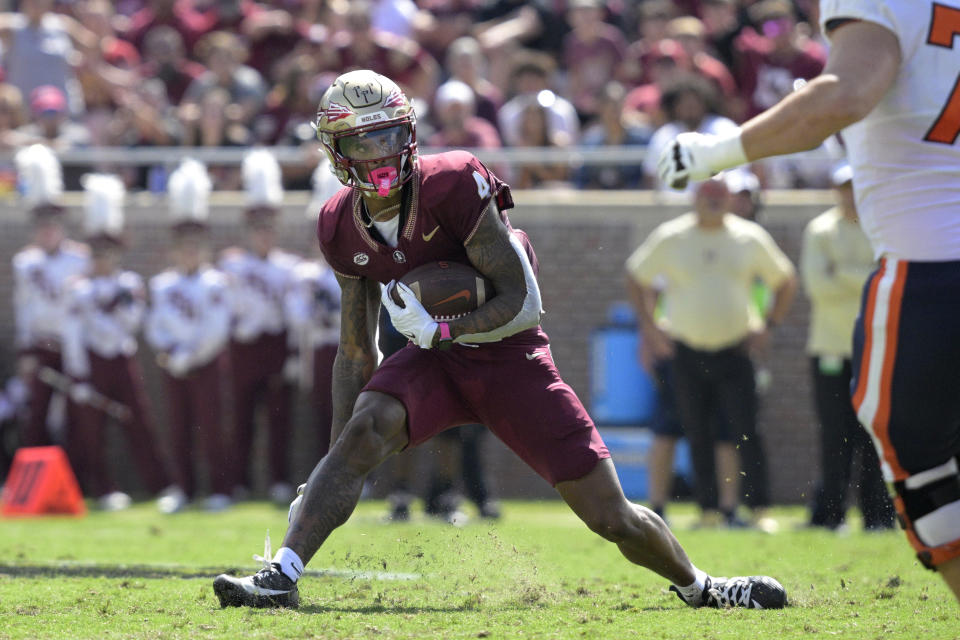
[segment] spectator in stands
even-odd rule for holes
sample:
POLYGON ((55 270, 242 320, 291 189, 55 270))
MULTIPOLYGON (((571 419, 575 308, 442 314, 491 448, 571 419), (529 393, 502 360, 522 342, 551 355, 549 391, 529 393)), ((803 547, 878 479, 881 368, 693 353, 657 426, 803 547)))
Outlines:
MULTIPOLYGON (((631 256, 626 268, 639 289, 640 299, 654 295, 650 290, 660 278, 663 282, 665 328, 654 317, 649 304, 638 305, 642 329, 655 359, 673 358, 673 380, 680 419, 691 448, 699 505, 709 520, 719 508, 729 509, 730 505, 719 505, 715 471, 715 426, 717 413, 725 418, 733 441, 739 444, 742 478, 749 505, 759 510, 768 505, 768 485, 763 455, 745 455, 745 449, 763 447, 756 429, 756 407, 755 374, 751 356, 767 351, 772 328, 782 322, 792 302, 796 286, 793 266, 766 231, 757 225, 728 213, 729 192, 722 178, 701 182, 695 191, 693 211, 660 225, 631 256), (774 302, 766 319, 758 316, 749 296, 755 276, 760 276, 774 289, 774 302)), ((736 515, 729 512, 723 514, 728 521, 736 515)))
POLYGON ((53 0, 22 0, 19 13, 0 13, 0 39, 3 45, 3 65, 7 81, 17 87, 25 95, 31 95, 34 90, 42 86, 54 86, 65 96, 66 111, 75 116, 82 114, 84 110, 83 95, 74 70, 78 54, 85 59, 98 56, 98 44, 96 36, 73 18, 53 11, 53 0))
POLYGON ((681 132, 694 131, 702 133, 720 133, 736 128, 736 124, 731 120, 717 114, 717 93, 712 84, 700 76, 692 75, 685 75, 673 83, 663 94, 662 105, 669 122, 656 130, 651 139, 644 162, 647 185, 652 186, 656 184, 657 168, 656 164, 662 148, 681 132))
POLYGON ((690 74, 690 64, 683 49, 675 40, 663 39, 653 44, 644 56, 648 63, 645 76, 649 81, 630 90, 626 96, 624 108, 639 114, 657 128, 670 121, 662 102, 663 93, 682 78, 690 74))
POLYGON ((582 123, 598 114, 598 96, 606 84, 614 78, 625 57, 627 43, 621 31, 613 25, 605 22, 605 3, 601 0, 569 0, 566 17, 571 29, 563 40, 563 58, 567 79, 566 94, 574 105, 582 123))
POLYGON ((334 34, 331 39, 334 56, 330 70, 340 72, 352 69, 370 69, 395 80, 410 98, 425 104, 429 104, 439 80, 439 68, 435 59, 414 40, 379 31, 373 27, 370 3, 365 0, 352 0, 343 17, 347 28, 334 34))
POLYGON ((709 48, 728 69, 732 70, 736 60, 735 43, 744 26, 738 16, 739 8, 736 0, 701 0, 700 9, 700 17, 703 22, 706 40, 709 44, 709 48))
POLYGON ((0 83, 0 149, 9 150, 25 145, 26 139, 23 133, 17 130, 25 124, 26 112, 22 94, 18 88, 8 83, 0 83))
MULTIPOLYGON (((117 90, 114 95, 117 108, 107 128, 107 138, 111 146, 139 147, 158 146, 178 146, 184 133, 175 109, 169 102, 164 85, 161 80, 154 78, 141 81, 137 88, 117 90)), ((113 169, 123 176, 127 184, 145 187, 156 193, 166 191, 166 169, 164 163, 151 166, 118 166, 113 169)))
POLYGON ((667 26, 670 20, 676 16, 677 8, 671 0, 647 0, 639 4, 638 13, 638 38, 629 44, 618 77, 626 86, 631 88, 651 83, 655 80, 650 73, 652 65, 651 53, 655 51, 656 44, 667 38, 667 26))
POLYGON ((193 115, 188 107, 201 103, 206 94, 218 88, 228 91, 229 105, 228 119, 233 123, 249 126, 253 119, 263 106, 267 91, 267 87, 260 73, 243 63, 247 55, 244 46, 236 34, 224 31, 215 31, 205 36, 197 45, 197 52, 208 70, 189 85, 181 105, 182 111, 186 111, 187 115, 181 114, 181 119, 188 120, 188 115, 193 115))
POLYGON ((260 143, 270 145, 298 145, 306 141, 315 139, 315 133, 311 125, 316 116, 316 106, 322 93, 317 93, 315 85, 317 70, 315 62, 311 56, 302 53, 278 66, 278 80, 266 97, 266 109, 254 119, 254 137, 260 143))
MULTIPOLYGON (((252 135, 249 129, 243 125, 238 105, 231 103, 230 96, 226 88, 214 87, 203 95, 200 104, 190 103, 181 107, 180 111, 184 146, 215 147, 231 146, 236 147, 249 146, 252 142, 252 135)), ((240 171, 235 167, 210 167, 209 172, 217 189, 237 189, 240 185, 240 171)))
MULTIPOLYGON (((624 103, 626 92, 622 84, 611 80, 602 90, 597 97, 598 115, 587 127, 581 135, 581 145, 586 147, 605 146, 647 146, 653 131, 635 112, 625 112, 624 103)), ((608 165, 585 165, 577 171, 575 181, 578 188, 605 189, 627 189, 640 188, 643 177, 643 163, 632 164, 616 163, 608 165)))
POLYGON ((77 4, 76 13, 78 20, 96 37, 101 59, 114 67, 122 69, 134 69, 140 65, 141 61, 140 54, 135 46, 128 41, 119 38, 114 28, 116 20, 116 14, 113 3, 106 0, 85 0, 77 4))
POLYGON ((759 213, 762 207, 761 189, 759 180, 753 172, 744 167, 725 172, 724 177, 731 195, 730 208, 731 212, 743 218, 754 222, 758 222, 759 213))
POLYGON ((180 35, 187 49, 191 50, 201 36, 209 31, 209 21, 194 5, 194 0, 146 0, 141 8, 131 15, 127 25, 121 35, 139 50, 143 51, 147 34, 156 27, 165 26, 175 29, 180 35))
POLYGON ((156 78, 162 81, 165 85, 169 101, 176 106, 180 103, 189 86, 203 74, 205 69, 201 64, 187 58, 182 36, 174 28, 167 26, 156 26, 145 35, 143 50, 144 61, 138 71, 143 78, 156 78))
POLYGON ((745 109, 737 92, 737 88, 732 74, 725 64, 707 52, 706 32, 703 23, 692 15, 672 19, 667 26, 668 37, 676 41, 682 47, 689 62, 691 70, 714 83, 721 98, 721 113, 739 122, 745 109))
MULTIPOLYGON (((59 152, 65 150, 88 146, 90 142, 90 134, 86 127, 69 119, 66 97, 60 89, 51 85, 37 87, 30 95, 30 122, 17 130, 29 143, 41 143, 59 152)), ((79 177, 85 172, 84 168, 74 165, 66 168, 63 172, 64 187, 69 190, 76 190, 80 188, 79 177)))
POLYGON ((243 37, 247 53, 247 64, 267 78, 273 73, 274 65, 293 51, 304 38, 309 28, 309 23, 304 22, 288 8, 277 7, 250 0, 213 0, 204 15, 210 22, 208 28, 212 31, 220 30, 233 32, 243 37))
POLYGON ((436 131, 425 140, 428 147, 480 148, 491 149, 502 147, 501 140, 494 126, 487 121, 475 115, 475 94, 469 86, 457 80, 449 80, 438 88, 431 113, 436 131))
POLYGON ((512 97, 501 107, 498 115, 500 135, 506 146, 524 146, 524 140, 521 131, 521 124, 523 113, 531 103, 539 101, 547 112, 546 114, 552 134, 561 135, 568 142, 575 142, 579 139, 580 125, 576 110, 572 104, 552 90, 552 78, 555 72, 555 64, 550 57, 538 52, 528 50, 516 55, 510 81, 512 97))
MULTIPOLYGON (((0 150, 9 152, 26 145, 29 138, 19 130, 25 120, 25 108, 23 102, 23 96, 15 86, 5 83, 0 83, 0 150)), ((12 158, 8 160, 0 160, 0 195, 5 195, 11 193, 17 189, 17 174, 15 164, 12 158)))
POLYGON ((558 59, 562 56, 563 39, 570 30, 563 13, 557 3, 540 0, 533 2, 522 0, 495 0, 488 2, 480 3, 475 14, 476 24, 473 32, 488 55, 502 55, 511 56, 521 47, 543 52, 553 59, 558 59))
POLYGON ((115 92, 122 88, 135 87, 138 79, 134 70, 140 65, 140 55, 131 43, 117 38, 112 25, 114 14, 112 4, 103 0, 86 0, 75 4, 75 15, 94 36, 98 44, 95 56, 88 56, 87 62, 76 69, 77 78, 82 88, 85 107, 84 112, 75 118, 83 123, 90 135, 90 144, 97 146, 110 145, 109 130, 116 107, 115 92))
POLYGON ((467 35, 454 41, 447 50, 445 70, 450 74, 450 79, 460 81, 468 85, 474 92, 476 115, 490 122, 494 127, 498 127, 498 112, 504 100, 503 92, 487 78, 487 60, 476 39, 467 35))
MULTIPOLYGON (((417 4, 421 9, 415 29, 414 38, 438 60, 448 56, 453 43, 461 38, 473 37, 476 10, 478 3, 474 0, 420 0, 417 4)), ((451 71, 448 58, 446 71, 451 71)))
POLYGON ((424 24, 424 20, 429 20, 429 14, 421 10, 413 0, 371 0, 370 6, 372 21, 372 26, 375 30, 390 33, 399 37, 420 41, 418 37, 428 26, 424 24))
MULTIPOLYGON (((571 141, 566 132, 553 129, 550 117, 551 107, 558 97, 550 91, 543 91, 534 96, 527 96, 526 103, 520 113, 517 147, 528 147, 559 148, 571 145, 571 141)), ((511 183, 518 189, 545 188, 567 186, 570 173, 569 165, 565 162, 545 161, 538 162, 525 162, 515 170, 516 176, 511 183)))
POLYGON ((859 225, 853 192, 851 167, 845 163, 832 174, 837 205, 810 221, 804 232, 801 263, 804 285, 812 305, 807 351, 811 358, 816 408, 820 427, 821 473, 810 512, 810 525, 832 529, 840 528, 845 522, 845 502, 854 454, 858 452, 862 463, 857 496, 866 530, 892 529, 894 513, 883 479, 878 458, 867 431, 861 427, 850 399, 851 363, 851 336, 860 305, 860 295, 865 281, 875 266, 874 253, 866 236, 859 225))
POLYGON ((808 80, 820 74, 825 64, 826 56, 824 48, 818 43, 809 38, 807 31, 798 24, 792 4, 787 0, 763 0, 749 8, 749 16, 757 31, 746 28, 737 40, 734 73, 743 98, 747 104, 746 118, 751 117, 774 105, 793 90, 794 81, 798 79, 808 80))

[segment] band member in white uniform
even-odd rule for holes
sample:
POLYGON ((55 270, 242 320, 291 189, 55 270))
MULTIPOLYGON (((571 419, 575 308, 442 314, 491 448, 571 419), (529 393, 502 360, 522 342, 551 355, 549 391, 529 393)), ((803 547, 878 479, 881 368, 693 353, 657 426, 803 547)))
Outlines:
POLYGON ((208 203, 211 183, 205 167, 194 160, 186 159, 171 176, 168 187, 171 219, 172 264, 169 269, 151 278, 149 283, 150 303, 145 335, 162 369, 166 391, 165 403, 174 464, 174 479, 188 498, 194 498, 198 489, 192 455, 197 445, 202 449, 208 472, 210 492, 203 505, 210 511, 222 510, 231 504, 232 452, 223 424, 221 383, 227 376, 226 348, 230 327, 230 304, 226 275, 209 264, 208 203))
POLYGON ((14 289, 15 340, 18 357, 18 374, 29 388, 29 412, 20 437, 21 446, 39 446, 51 444, 52 440, 47 430, 47 415, 54 389, 39 378, 40 371, 46 367, 62 373, 61 332, 67 313, 67 291, 73 280, 87 273, 90 264, 89 251, 86 246, 66 238, 63 222, 65 210, 60 201, 63 190, 62 169, 59 161, 48 147, 36 144, 19 151, 15 158, 24 205, 31 212, 33 231, 31 243, 13 256, 14 289))
MULTIPOLYGON (((130 495, 119 490, 107 459, 106 424, 109 416, 90 400, 93 392, 126 406, 128 412, 117 422, 125 436, 143 486, 154 496, 171 485, 161 449, 157 446, 155 425, 140 365, 136 357, 138 346, 137 336, 142 326, 146 308, 146 292, 141 276, 120 266, 125 245, 123 201, 126 189, 118 176, 103 174, 87 174, 80 179, 85 191, 84 233, 91 250, 92 263, 90 275, 75 281, 69 292, 69 305, 63 335, 63 356, 65 372, 75 381, 70 394, 75 406, 68 430, 68 438, 84 493, 97 498, 101 508, 108 510, 123 509, 130 504, 130 495)), ((176 488, 170 487, 168 494, 176 493, 176 488)))
POLYGON ((257 149, 247 154, 243 159, 242 174, 246 194, 245 217, 246 246, 230 248, 223 253, 220 264, 230 283, 232 307, 232 328, 229 348, 232 373, 232 398, 235 444, 234 491, 241 496, 251 489, 251 468, 257 407, 265 407, 268 434, 268 476, 270 498, 284 504, 293 497, 290 465, 292 384, 284 377, 284 367, 290 354, 288 347, 288 323, 285 316, 284 301, 293 284, 293 269, 299 258, 276 247, 276 225, 283 197, 280 165, 267 149, 257 149))

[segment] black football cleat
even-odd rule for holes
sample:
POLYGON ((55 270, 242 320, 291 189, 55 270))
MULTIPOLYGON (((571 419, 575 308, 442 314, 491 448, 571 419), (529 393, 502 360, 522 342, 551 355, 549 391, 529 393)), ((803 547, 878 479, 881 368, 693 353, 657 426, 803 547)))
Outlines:
POLYGON ((280 571, 279 563, 272 563, 251 576, 238 578, 222 574, 215 578, 213 587, 222 608, 230 606, 238 607, 242 606, 258 608, 297 608, 299 604, 299 597, 297 585, 280 571))
POLYGON ((696 607, 729 608, 740 607, 758 609, 779 609, 785 607, 787 603, 785 589, 776 579, 766 576, 751 576, 747 577, 719 578, 708 577, 699 603, 688 602, 674 585, 669 588, 686 604, 696 607))

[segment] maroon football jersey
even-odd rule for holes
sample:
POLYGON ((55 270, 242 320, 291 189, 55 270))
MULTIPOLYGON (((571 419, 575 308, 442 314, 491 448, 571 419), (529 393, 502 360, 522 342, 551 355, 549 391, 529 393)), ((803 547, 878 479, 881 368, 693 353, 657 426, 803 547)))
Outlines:
MULTIPOLYGON (((393 248, 379 241, 363 223, 361 194, 357 189, 342 189, 325 203, 318 218, 318 239, 326 260, 339 275, 352 278, 369 278, 384 283, 401 278, 407 271, 430 262, 447 261, 469 264, 464 245, 472 236, 491 198, 495 198, 505 224, 510 225, 505 210, 514 207, 509 187, 470 153, 461 150, 418 157, 414 176, 404 188, 413 189, 405 215, 404 223, 398 234, 398 246, 393 248)), ((517 236, 525 246, 535 273, 538 265, 526 234, 515 229, 517 236)))

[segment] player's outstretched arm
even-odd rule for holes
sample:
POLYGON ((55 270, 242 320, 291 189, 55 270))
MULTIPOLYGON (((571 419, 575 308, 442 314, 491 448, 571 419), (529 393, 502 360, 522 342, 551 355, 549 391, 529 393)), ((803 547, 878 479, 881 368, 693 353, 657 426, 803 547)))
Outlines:
POLYGON ((496 294, 485 303, 465 317, 449 322, 451 336, 458 342, 487 342, 499 340, 539 324, 541 309, 541 302, 538 284, 530 262, 520 241, 512 235, 500 216, 496 203, 491 200, 476 230, 465 246, 470 263, 481 273, 492 281, 496 294))
POLYGON ((727 134, 711 135, 692 132, 682 133, 664 148, 658 160, 658 174, 663 185, 674 188, 684 188, 690 180, 702 180, 731 167, 773 156, 795 153, 815 148, 831 135, 860 120, 873 110, 892 85, 900 68, 901 54, 898 40, 893 32, 875 23, 854 21, 845 23, 831 32, 831 48, 826 66, 822 74, 763 113, 727 134))
POLYGON ((856 21, 844 24, 831 32, 831 48, 827 64, 820 75, 770 109, 747 122, 743 127, 742 142, 747 159, 751 161, 767 157, 798 152, 814 148, 831 135, 860 120, 873 110, 892 85, 900 67, 901 55, 898 39, 890 30, 875 23, 856 21))
POLYGON ((341 329, 339 346, 333 367, 333 387, 332 391, 333 415, 330 444, 331 448, 352 414, 353 408, 361 389, 371 376, 376 366, 375 332, 380 298, 379 283, 365 278, 361 279, 346 278, 337 275, 341 290, 341 329))

